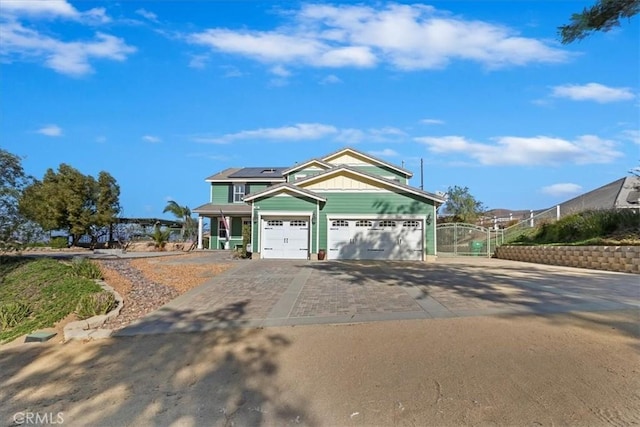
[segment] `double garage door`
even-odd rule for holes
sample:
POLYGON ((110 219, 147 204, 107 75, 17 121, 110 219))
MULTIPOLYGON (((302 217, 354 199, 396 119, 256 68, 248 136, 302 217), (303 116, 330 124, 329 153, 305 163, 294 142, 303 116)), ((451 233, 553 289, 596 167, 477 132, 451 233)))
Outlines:
POLYGON ((328 259, 370 259, 393 260, 423 260, 423 240, 424 230, 422 221, 413 219, 384 219, 380 220, 364 219, 355 220, 337 219, 328 220, 328 259))
POLYGON ((309 224, 308 219, 263 219, 262 240, 262 258, 299 259, 307 259, 309 252, 309 224))
MULTIPOLYGON (((422 220, 410 219, 332 219, 328 221, 327 240, 327 259, 377 260, 423 260, 423 241, 424 229, 422 220)), ((275 259, 307 259, 309 255, 310 230, 308 218, 262 218, 262 240, 261 248, 262 258, 275 259)))

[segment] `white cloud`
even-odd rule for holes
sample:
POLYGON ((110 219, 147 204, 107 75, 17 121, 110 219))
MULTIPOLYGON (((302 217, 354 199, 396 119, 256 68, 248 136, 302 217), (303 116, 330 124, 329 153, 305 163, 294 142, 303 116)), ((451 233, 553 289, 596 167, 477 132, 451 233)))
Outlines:
POLYGON ((209 59, 209 55, 203 54, 205 55, 191 55, 191 58, 189 62, 189 67, 197 69, 204 69, 209 59))
POLYGON ((582 135, 571 141, 559 138, 543 136, 527 137, 506 136, 494 138, 495 143, 478 143, 459 136, 431 137, 423 137, 415 138, 416 141, 425 144, 431 152, 445 154, 456 154, 468 156, 484 165, 549 165, 567 163, 585 164, 608 163, 624 155, 616 150, 614 141, 602 139, 593 135, 582 135))
POLYGON ((385 62, 398 70, 412 70, 442 68, 454 60, 472 61, 489 68, 526 65, 532 63, 554 63, 568 61, 569 53, 546 41, 524 37, 508 27, 477 20, 466 20, 428 6, 392 4, 376 8, 371 6, 307 4, 298 10, 283 11, 282 16, 289 20, 287 25, 263 31, 244 29, 213 28, 197 33, 190 34, 187 38, 191 43, 206 46, 213 50, 247 57, 264 63, 319 67, 372 67, 385 62))
POLYGON ((138 9, 134 12, 150 21, 158 23, 158 18, 156 14, 143 8, 138 9))
POLYGON ((387 148, 379 151, 371 151, 370 154, 374 156, 381 157, 396 157, 399 155, 396 151, 392 149, 387 148))
POLYGON ((58 126, 54 124, 50 124, 39 129, 36 132, 43 135, 51 137, 58 137, 63 135, 63 133, 62 129, 58 126))
POLYGON ((85 11, 79 11, 68 2, 63 0, 31 1, 23 1, 5 0, 0 9, 0 60, 9 63, 17 61, 37 62, 62 74, 73 76, 81 76, 93 72, 90 62, 94 59, 105 59, 124 62, 128 55, 136 51, 134 47, 127 45, 123 39, 98 31, 93 38, 88 40, 64 40, 49 33, 40 32, 32 26, 27 27, 20 22, 22 18, 35 19, 55 18, 75 21, 87 25, 101 24, 111 21, 103 8, 96 8, 85 11))
POLYGON ((235 78, 244 76, 245 74, 236 67, 228 65, 224 65, 219 67, 223 70, 224 70, 224 75, 222 76, 229 78, 235 78))
POLYGON ((329 84, 335 84, 342 83, 342 80, 334 74, 331 74, 327 76, 320 80, 320 84, 326 85, 329 84))
POLYGON ((273 66, 270 70, 271 73, 277 76, 284 78, 291 76, 291 72, 281 65, 273 66))
POLYGON ((622 132, 621 137, 623 139, 633 142, 637 144, 640 144, 640 130, 636 129, 630 129, 622 132))
POLYGON ((142 138, 143 141, 151 143, 157 143, 161 142, 161 138, 151 135, 144 135, 142 138))
POLYGON ((553 87, 551 96, 561 98, 566 98, 577 101, 595 101, 601 103, 606 103, 633 99, 635 96, 631 89, 626 87, 610 87, 596 83, 589 83, 584 85, 568 84, 553 87))
POLYGON ((445 123, 443 120, 438 119, 426 118, 428 119, 424 119, 420 120, 420 123, 428 125, 441 125, 445 123))
POLYGON ((111 22, 111 19, 107 16, 105 8, 95 8, 84 11, 78 11, 75 7, 65 0, 35 0, 31 1, 19 0, 3 0, 0 10, 0 15, 5 17, 16 18, 24 17, 45 19, 48 18, 59 18, 80 21, 86 24, 101 24, 111 22))
POLYGON ((262 128, 254 130, 246 130, 235 133, 226 134, 220 137, 197 137, 193 140, 197 142, 222 144, 240 140, 264 140, 287 141, 312 140, 323 138, 338 132, 336 128, 332 126, 316 123, 301 123, 296 125, 273 128, 262 128))
POLYGON ((576 195, 580 193, 582 189, 580 185, 572 183, 559 183, 543 187, 540 191, 545 194, 547 194, 556 197, 565 196, 563 197, 576 195))

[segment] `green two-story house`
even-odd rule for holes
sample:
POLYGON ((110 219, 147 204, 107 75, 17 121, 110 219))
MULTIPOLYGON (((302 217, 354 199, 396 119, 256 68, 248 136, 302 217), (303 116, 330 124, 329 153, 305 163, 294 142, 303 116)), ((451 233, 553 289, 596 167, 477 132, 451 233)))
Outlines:
POLYGON ((292 167, 276 167, 227 169, 206 179, 211 185, 211 201, 193 210, 199 215, 199 232, 198 247, 202 248, 203 218, 211 218, 210 249, 233 249, 241 246, 243 224, 251 227, 250 251, 253 258, 314 259, 368 259, 423 260, 433 259, 436 253, 435 224, 436 210, 444 201, 441 197, 409 185, 411 171, 350 148, 345 148, 328 155, 297 164, 292 167))

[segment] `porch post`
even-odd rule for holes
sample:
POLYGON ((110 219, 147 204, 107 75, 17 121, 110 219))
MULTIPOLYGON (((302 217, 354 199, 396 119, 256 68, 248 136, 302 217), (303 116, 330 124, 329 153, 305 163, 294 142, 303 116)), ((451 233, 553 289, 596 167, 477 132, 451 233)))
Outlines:
POLYGON ((198 237, 197 248, 199 249, 203 249, 203 218, 200 214, 198 220, 198 237))

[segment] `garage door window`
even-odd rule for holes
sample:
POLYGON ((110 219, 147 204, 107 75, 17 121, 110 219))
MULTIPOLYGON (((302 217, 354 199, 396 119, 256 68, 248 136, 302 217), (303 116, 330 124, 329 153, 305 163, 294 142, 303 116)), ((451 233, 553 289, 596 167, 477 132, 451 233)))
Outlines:
POLYGON ((344 220, 335 220, 337 221, 332 221, 332 227, 348 227, 349 225, 348 221, 344 220))
POLYGON ((268 222, 267 220, 267 225, 270 226, 275 226, 279 227, 283 226, 283 221, 281 220, 269 220, 268 222))
POLYGON ((403 223, 403 227, 417 228, 420 226, 420 222, 418 221, 404 221, 403 223))
POLYGON ((384 220, 386 221, 380 221, 379 226, 382 227, 394 227, 396 226, 396 222, 394 221, 384 220))
POLYGON ((360 220, 356 222, 356 227, 372 227, 373 225, 372 221, 364 220, 360 220))
POLYGON ((290 226, 295 227, 305 227, 307 224, 307 222, 303 220, 294 220, 290 222, 290 226))

